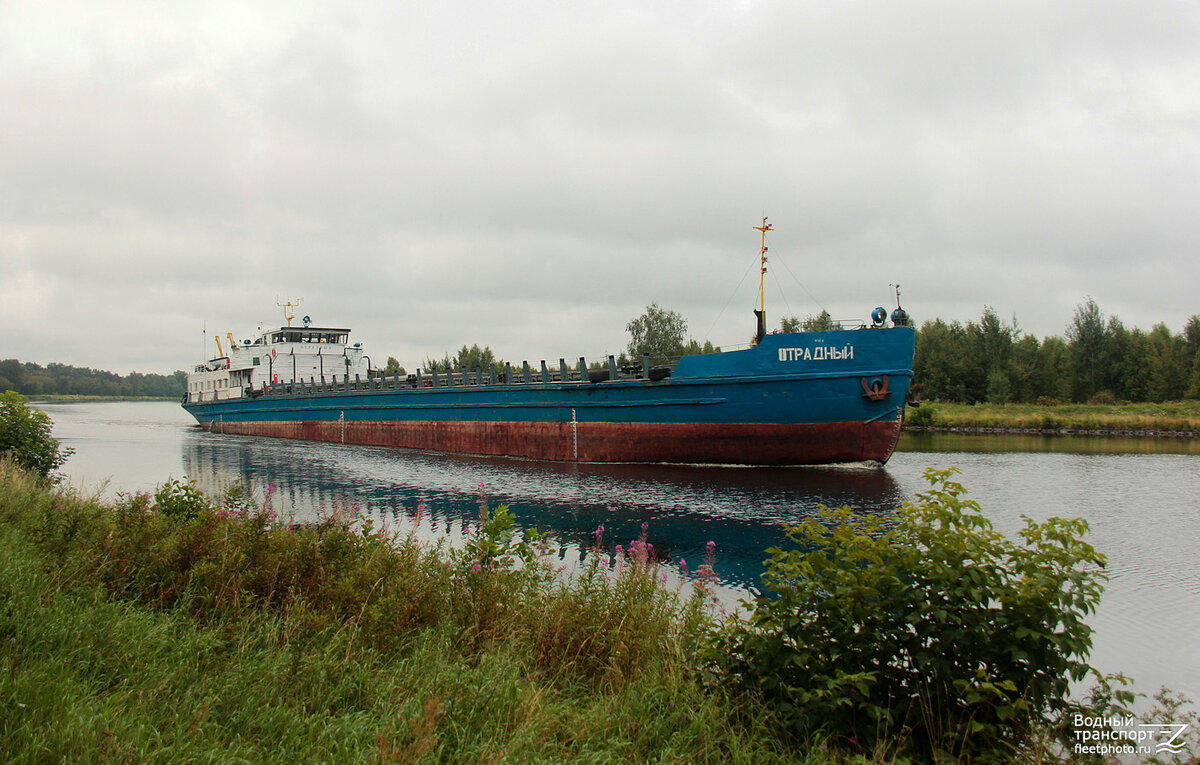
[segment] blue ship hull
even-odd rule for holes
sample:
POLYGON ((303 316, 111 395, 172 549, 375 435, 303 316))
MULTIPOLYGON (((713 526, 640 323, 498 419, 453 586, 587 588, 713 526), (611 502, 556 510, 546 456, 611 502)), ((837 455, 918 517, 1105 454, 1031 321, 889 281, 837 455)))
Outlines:
POLYGON ((871 460, 882 463, 890 457, 898 438, 911 378, 915 331, 910 327, 901 327, 767 335, 752 349, 684 357, 664 380, 646 376, 600 381, 554 379, 539 368, 501 384, 475 379, 403 380, 375 377, 369 384, 332 387, 316 381, 277 388, 265 395, 183 404, 203 427, 218 432, 569 461, 758 464, 814 464, 871 460))

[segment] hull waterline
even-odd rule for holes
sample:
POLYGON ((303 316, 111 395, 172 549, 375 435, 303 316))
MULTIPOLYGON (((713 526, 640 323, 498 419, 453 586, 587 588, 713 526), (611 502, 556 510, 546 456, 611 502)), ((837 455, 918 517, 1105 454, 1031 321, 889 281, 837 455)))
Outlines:
POLYGON ((505 456, 551 461, 601 462, 643 462, 762 465, 805 465, 871 461, 884 464, 892 455, 900 435, 900 419, 884 421, 788 424, 670 423, 547 423, 417 421, 354 421, 239 422, 211 421, 203 427, 217 433, 415 449, 476 455, 505 456))

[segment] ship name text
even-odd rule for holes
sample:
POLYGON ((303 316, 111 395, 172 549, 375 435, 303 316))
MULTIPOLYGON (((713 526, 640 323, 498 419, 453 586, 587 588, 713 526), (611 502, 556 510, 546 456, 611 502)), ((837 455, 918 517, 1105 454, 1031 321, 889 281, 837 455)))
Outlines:
POLYGON ((819 346, 808 348, 778 348, 778 358, 780 362, 795 361, 851 360, 854 356, 854 345, 847 345, 840 348, 835 347, 819 346))

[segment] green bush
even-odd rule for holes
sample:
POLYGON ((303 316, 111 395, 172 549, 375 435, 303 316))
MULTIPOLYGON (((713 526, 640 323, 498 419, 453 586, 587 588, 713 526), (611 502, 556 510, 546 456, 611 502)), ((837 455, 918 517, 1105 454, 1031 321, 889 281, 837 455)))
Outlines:
POLYGON ((199 517, 202 512, 212 510, 212 503, 202 491, 196 487, 194 481, 186 478, 182 481, 172 478, 157 487, 154 497, 154 508, 168 517, 193 520, 199 517))
POLYGON ((1052 722, 1067 708, 1069 683, 1087 675, 1092 632, 1082 618, 1095 608, 1102 590, 1104 557, 1080 539, 1088 527, 1084 521, 1052 518, 1040 524, 1027 519, 1018 545, 996 532, 949 470, 925 472, 932 488, 889 516, 877 517, 824 508, 819 517, 785 529, 796 549, 772 548, 763 579, 768 593, 757 598, 752 615, 718 643, 713 657, 737 685, 763 697, 799 735, 834 734, 869 752, 889 741, 900 741, 923 759, 945 756, 981 761, 1009 761, 1028 744, 1034 730, 1052 722))
POLYGON ((13 391, 8 391, 0 395, 0 457, 7 456, 15 460, 19 464, 44 478, 59 467, 74 451, 69 448, 62 448, 59 441, 51 436, 51 420, 44 412, 28 407, 25 397, 13 391))
POLYGON ((916 427, 928 427, 934 425, 935 409, 932 405, 925 403, 906 412, 905 420, 905 424, 916 427))

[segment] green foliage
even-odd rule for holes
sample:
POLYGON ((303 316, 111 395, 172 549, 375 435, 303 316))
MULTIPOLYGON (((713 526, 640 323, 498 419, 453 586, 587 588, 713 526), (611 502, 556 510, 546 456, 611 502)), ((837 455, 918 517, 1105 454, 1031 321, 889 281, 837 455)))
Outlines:
POLYGON ((999 370, 994 370, 988 375, 986 395, 986 399, 988 403, 997 404, 1007 404, 1012 398, 1012 385, 1008 376, 999 370))
POLYGON ((1073 367, 1075 387, 1074 394, 1076 400, 1087 400, 1095 395, 1101 382, 1101 365, 1104 358, 1107 332, 1102 311, 1093 299, 1089 297, 1085 302, 1076 308, 1072 321, 1067 330, 1067 338, 1071 351, 1071 359, 1073 367))
POLYGON ((661 364, 678 358, 683 354, 687 329, 687 322, 682 315, 675 311, 660 308, 655 302, 645 308, 642 315, 630 321, 626 328, 630 336, 630 340, 627 350, 629 358, 636 360, 641 359, 645 353, 650 354, 652 364, 661 364))
POLYGON ((837 323, 827 311, 823 309, 819 315, 806 317, 801 326, 803 331, 831 331, 839 328, 837 323))
POLYGON ((489 510, 481 488, 481 499, 480 522, 458 555, 461 565, 475 573, 498 570, 528 569, 535 566, 539 558, 551 553, 549 536, 534 528, 522 532, 517 528, 515 515, 506 504, 489 510))
POLYGON ((27 405, 25 397, 13 391, 8 391, 0 395, 0 458, 9 458, 45 479, 73 453, 73 449, 61 447, 60 442, 51 436, 52 422, 46 414, 27 405))
MULTIPOLYGON (((198 518, 203 511, 211 511, 213 507, 207 496, 195 486, 194 481, 186 478, 182 481, 171 478, 157 488, 154 497, 154 508, 167 517, 191 520, 198 518)), ((232 495, 228 498, 233 499, 232 495)))
MULTIPOLYGON (((650 354, 652 364, 665 364, 676 360, 682 356, 718 353, 722 350, 707 340, 703 344, 692 338, 685 339, 687 330, 687 322, 679 312, 663 309, 652 303, 641 316, 629 322, 626 328, 630 335, 630 341, 625 353, 620 356, 619 363, 623 365, 629 363, 640 364, 644 354, 650 354)), ((592 368, 604 367, 604 363, 592 364, 592 368)))
POLYGON ((133 397, 178 398, 184 392, 186 385, 186 373, 177 371, 171 375, 131 373, 123 377, 111 372, 52 363, 43 368, 37 364, 9 359, 0 361, 0 390, 13 389, 28 396, 71 395, 110 397, 133 397))
POLYGON ((405 368, 401 366, 398 360, 394 357, 389 356, 385 366, 380 372, 385 376, 397 375, 404 376, 407 374, 405 368))
POLYGON ((453 357, 446 353, 440 361, 431 357, 427 358, 423 368, 427 370, 443 372, 450 371, 462 371, 473 372, 481 367, 486 375, 489 368, 494 369, 498 372, 503 369, 504 363, 496 359, 492 350, 488 347, 481 348, 477 343, 469 347, 464 345, 453 357))
POLYGON ((922 427, 928 427, 934 425, 935 413, 935 407, 928 403, 923 403, 922 405, 906 409, 904 423, 907 426, 922 427))
MULTIPOLYGON (((516 554, 522 535, 507 510, 482 508, 475 558, 379 531, 355 509, 338 509, 314 525, 281 527, 267 494, 259 505, 242 485, 204 506, 186 481, 170 481, 153 494, 124 494, 108 505, 41 481, 11 461, 0 461, 0 646, 1 750, 11 762, 247 761, 252 762, 684 762, 806 763, 927 762, 933 749, 967 761, 1057 762, 1074 736, 1071 714, 1124 714, 1134 697, 1106 677, 1089 700, 1046 714, 1075 670, 1086 634, 1074 618, 1095 604, 1097 555, 1078 541, 1078 522, 1027 523, 1022 549, 999 538, 945 472, 929 474, 936 486, 894 518, 867 518, 836 510, 801 533, 810 553, 774 551, 772 585, 786 603, 751 622, 738 622, 705 653, 710 666, 741 668, 742 689, 704 682, 696 658, 706 636, 725 633, 703 610, 704 587, 688 600, 662 585, 648 532, 610 557, 599 527, 591 550, 574 572, 554 571, 539 549, 516 554), (751 659, 782 658, 777 671, 757 674, 751 659), (824 722, 827 734, 797 741, 791 733, 824 722)), ((1146 723, 1191 722, 1182 699, 1163 692, 1146 723)))
POLYGON ((823 309, 818 315, 810 315, 802 321, 797 316, 782 316, 778 332, 783 333, 830 331, 840 329, 839 324, 832 317, 827 310, 823 309))
POLYGON ((716 649, 716 660, 740 686, 762 695, 798 734, 827 733, 852 737, 870 749, 882 736, 905 741, 923 757, 946 756, 1006 762, 1029 741, 1030 731, 1066 708, 1070 680, 1081 680, 1089 669, 1085 661, 1091 645, 1091 631, 1082 618, 1094 610, 1102 590, 1104 558, 1080 538, 1087 528, 1085 521, 1052 518, 1040 524, 1027 519, 1019 545, 999 535, 947 470, 926 472, 931 488, 887 518, 856 514, 848 508, 823 510, 819 517, 785 529, 795 549, 772 549, 763 581, 770 594, 756 598, 753 615, 716 649))
POLYGON ((1063 430, 1079 432, 1179 432, 1200 431, 1200 401, 1129 404, 1113 404, 1111 398, 1107 404, 1065 404, 1044 398, 1033 404, 986 404, 922 403, 920 407, 907 409, 905 424, 969 430, 1063 430))
POLYGON ((694 339, 689 339, 688 343, 681 349, 681 355, 695 355, 717 353, 721 352, 720 346, 714 346, 710 341, 706 340, 702 345, 694 339))
MULTIPOLYGON (((690 664, 702 626, 673 593, 655 585, 656 568, 627 564, 621 573, 595 558, 574 575, 550 570, 548 563, 463 571, 446 549, 380 533, 353 509, 337 511, 316 524, 291 529, 277 525, 269 503, 247 509, 244 489, 229 494, 236 506, 201 510, 195 518, 164 516, 150 494, 127 494, 107 505, 66 490, 48 491, 11 463, 0 463, 0 668, 0 695, 7 713, 0 717, 0 749, 11 762, 628 762, 828 762, 781 739, 771 712, 703 686, 690 664)), ((164 495, 187 497, 186 483, 173 482, 164 495)), ((484 535, 501 537, 510 526, 501 512, 502 521, 484 535)))
POLYGON ((1021 332, 1014 318, 1010 325, 1000 320, 993 308, 986 306, 978 322, 925 321, 918 332, 914 362, 914 385, 925 399, 956 403, 1032 403, 1040 399, 1083 402, 1102 396, 1113 401, 1158 402, 1200 397, 1200 316, 1191 317, 1180 335, 1173 335, 1163 324, 1156 324, 1148 333, 1138 329, 1128 330, 1116 316, 1107 318, 1091 297, 1078 306, 1064 338, 1047 337, 1042 340, 1021 332))

